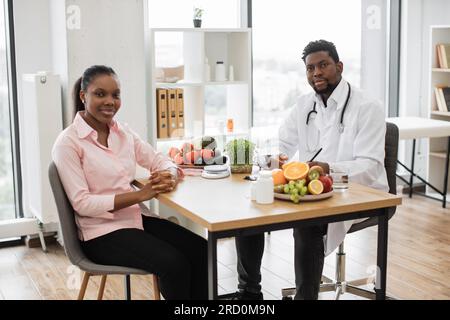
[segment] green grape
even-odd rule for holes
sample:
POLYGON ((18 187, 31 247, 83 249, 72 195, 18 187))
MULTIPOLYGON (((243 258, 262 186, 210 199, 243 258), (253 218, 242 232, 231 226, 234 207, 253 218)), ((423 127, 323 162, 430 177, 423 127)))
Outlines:
POLYGON ((306 195, 307 191, 307 187, 305 186, 301 188, 300 191, 300 195, 302 196, 306 195))
POLYGON ((290 197, 291 201, 293 201, 295 203, 299 203, 300 199, 301 198, 297 195, 293 195, 293 193, 290 197))
POLYGON ((290 189, 288 184, 285 184, 284 187, 284 193, 287 194, 290 192, 290 189))
POLYGON ((298 180, 300 181, 297 181, 296 185, 297 189, 301 190, 301 189, 304 185, 304 181, 302 180, 298 180))
POLYGON ((292 181, 289 181, 289 185, 290 187, 295 185, 295 181, 294 180, 290 180, 292 181))
POLYGON ((305 195, 309 194, 308 188, 305 186, 302 188, 302 193, 303 191, 305 195))
POLYGON ((292 195, 298 195, 299 194, 299 190, 296 188, 295 188, 291 190, 290 193, 292 195))

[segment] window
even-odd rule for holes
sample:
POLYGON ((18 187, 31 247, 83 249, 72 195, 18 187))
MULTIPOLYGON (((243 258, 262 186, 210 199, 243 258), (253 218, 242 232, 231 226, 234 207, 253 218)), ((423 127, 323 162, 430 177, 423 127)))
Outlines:
POLYGON ((364 0, 323 0, 319 1, 307 0, 280 0, 275 4, 271 1, 252 1, 253 53, 253 126, 277 128, 286 115, 286 111, 294 105, 298 96, 312 91, 306 79, 305 67, 301 57, 303 49, 311 40, 325 39, 335 44, 344 67, 343 77, 354 86, 364 89, 373 97, 385 103, 387 76, 387 14, 390 3, 364 0))
POLYGON ((6 30, 5 11, 4 1, 0 1, 0 220, 13 219, 16 217, 15 199, 14 190, 14 177, 13 164, 11 130, 10 104, 9 100, 8 71, 7 44, 6 30))

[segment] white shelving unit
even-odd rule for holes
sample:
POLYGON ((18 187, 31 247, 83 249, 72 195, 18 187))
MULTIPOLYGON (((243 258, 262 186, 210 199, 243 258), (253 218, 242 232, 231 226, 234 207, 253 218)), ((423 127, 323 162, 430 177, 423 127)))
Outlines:
MULTIPOLYGON (((180 147, 183 141, 192 141, 205 135, 214 136, 219 149, 223 150, 224 144, 233 138, 249 136, 251 124, 251 28, 221 29, 183 28, 156 28, 149 30, 147 37, 147 72, 150 81, 149 96, 147 100, 149 105, 149 135, 150 143, 160 151, 165 153, 170 146, 180 147), (182 88, 184 92, 184 137, 157 139, 157 102, 156 92, 157 88, 182 88), (158 68, 176 67, 184 65, 184 79, 175 83, 157 81, 157 72, 158 68), (233 66, 234 74, 234 81, 215 81, 215 61, 224 61, 227 79, 229 80, 229 66, 233 66), (226 129, 226 119, 233 119, 234 128, 232 133, 228 133, 226 129), (210 81, 205 76, 205 61, 207 57, 210 68, 210 81)), ((172 209, 156 201, 151 204, 155 211, 162 216, 178 223, 204 237, 206 231, 191 223, 172 209)))
MULTIPOLYGON (((430 82, 428 96, 430 115, 429 113, 430 118, 445 121, 450 121, 450 112, 438 111, 434 88, 437 86, 446 85, 450 87, 450 69, 445 69, 439 68, 437 51, 436 50, 436 45, 440 43, 450 43, 450 25, 446 25, 444 26, 431 26, 430 43, 430 82)), ((435 186, 442 186, 444 182, 444 175, 447 147, 447 138, 431 138, 429 144, 428 171, 428 179, 431 184, 435 186)), ((433 190, 429 189, 429 193, 433 193, 433 190)))
POLYGON ((149 110, 150 118, 150 140, 161 151, 165 151, 171 145, 178 145, 177 141, 184 141, 199 138, 204 135, 214 135, 221 146, 230 136, 248 134, 251 126, 251 29, 247 28, 225 29, 177 28, 156 28, 150 30, 149 52, 150 60, 151 94, 149 110), (184 92, 184 103, 185 137, 157 139, 157 123, 156 92, 157 88, 182 88, 184 92), (184 79, 175 83, 157 82, 156 77, 159 68, 180 66, 184 65, 184 79), (227 79, 229 79, 229 67, 233 65, 234 75, 233 81, 215 81, 215 61, 224 61, 227 79), (226 129, 218 127, 220 123, 225 127, 228 118, 233 119, 235 134, 227 134, 226 129), (206 58, 210 67, 210 80, 206 82, 205 71, 205 62, 206 58), (210 107, 208 99, 217 101, 219 96, 222 105, 210 107), (178 64, 166 65, 169 56, 178 64))

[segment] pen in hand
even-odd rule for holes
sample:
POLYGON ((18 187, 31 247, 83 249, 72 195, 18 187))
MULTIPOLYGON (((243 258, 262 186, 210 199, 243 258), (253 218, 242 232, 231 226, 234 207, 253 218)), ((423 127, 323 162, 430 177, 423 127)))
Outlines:
POLYGON ((322 150, 322 148, 320 148, 315 154, 308 162, 310 162, 314 161, 314 160, 319 154, 322 150))

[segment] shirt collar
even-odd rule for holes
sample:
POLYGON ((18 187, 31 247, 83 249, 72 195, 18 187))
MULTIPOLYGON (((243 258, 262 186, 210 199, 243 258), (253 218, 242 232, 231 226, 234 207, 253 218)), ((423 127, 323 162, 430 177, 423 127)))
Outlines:
MULTIPOLYGON (((337 107, 336 110, 342 109, 344 105, 347 98, 348 91, 348 87, 347 82, 342 77, 341 80, 328 99, 328 101, 332 100, 336 103, 337 107)), ((323 102, 321 97, 319 94, 315 93, 315 98, 317 102, 320 102, 319 105, 323 105, 323 102)))
MULTIPOLYGON (((81 115, 80 113, 85 111, 78 111, 76 115, 73 122, 79 138, 83 139, 90 135, 93 131, 95 131, 84 119, 81 115)), ((119 123, 117 121, 113 119, 109 127, 111 131, 118 133, 121 131, 121 127, 119 123)))

